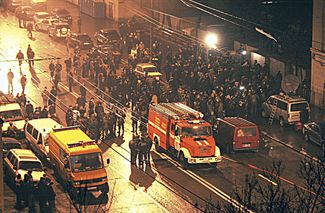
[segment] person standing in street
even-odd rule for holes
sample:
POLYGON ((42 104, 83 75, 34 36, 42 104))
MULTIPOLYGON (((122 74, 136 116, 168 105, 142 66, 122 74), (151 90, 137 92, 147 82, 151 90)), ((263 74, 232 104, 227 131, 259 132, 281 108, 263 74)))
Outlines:
POLYGON ((22 94, 25 94, 25 89, 27 81, 26 75, 22 75, 20 81, 22 88, 22 94))
POLYGON ((13 82, 14 74, 10 68, 7 74, 8 84, 8 91, 9 95, 11 93, 12 95, 13 91, 13 82))
POLYGON ((48 202, 49 210, 48 212, 50 213, 54 213, 56 208, 55 204, 55 200, 56 194, 53 188, 53 182, 51 181, 46 188, 47 202, 48 202))
POLYGON ((21 51, 20 49, 19 51, 16 55, 16 59, 18 60, 20 70, 21 70, 21 66, 24 59, 24 55, 21 51))
POLYGON ((146 161, 147 163, 147 145, 145 139, 143 135, 142 134, 139 142, 139 167, 142 168, 143 168, 143 165, 146 161))
POLYGON ((49 91, 48 91, 46 86, 45 86, 43 91, 42 92, 41 97, 42 95, 43 105, 43 106, 47 106, 48 104, 48 100, 50 95, 49 91))
POLYGON ((139 146, 138 148, 139 142, 139 136, 134 134, 133 135, 132 140, 129 141, 129 145, 131 158, 130 161, 132 162, 130 163, 136 166, 136 162, 138 158, 139 152, 139 146))
POLYGON ((46 181, 44 177, 41 177, 40 180, 37 185, 37 192, 39 204, 39 208, 40 212, 46 212, 47 202, 46 195, 47 197, 46 192, 47 194, 46 189, 46 181))
POLYGON ((50 75, 50 80, 53 81, 54 77, 55 70, 55 66, 52 60, 51 61, 49 65, 50 75))
POLYGON ((145 156, 146 161, 146 165, 149 165, 150 167, 150 160, 151 156, 150 153, 152 146, 153 142, 152 144, 152 141, 147 132, 144 133, 144 138, 143 138, 146 144, 146 154, 145 152, 146 158, 145 156))
POLYGON ((49 103, 49 105, 54 104, 54 107, 56 103, 57 91, 53 85, 52 88, 50 91, 50 97, 48 101, 49 103))
POLYGON ((23 182, 21 174, 18 174, 15 179, 15 183, 16 195, 16 203, 15 207, 17 210, 21 210, 22 208, 22 184, 23 182))

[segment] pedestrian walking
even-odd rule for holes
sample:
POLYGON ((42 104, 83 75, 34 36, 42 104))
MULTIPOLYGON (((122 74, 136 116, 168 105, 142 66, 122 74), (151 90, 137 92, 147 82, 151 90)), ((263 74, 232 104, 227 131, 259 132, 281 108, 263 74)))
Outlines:
POLYGON ((16 59, 18 60, 20 70, 21 70, 21 66, 24 59, 24 55, 21 51, 20 49, 16 55, 16 59))
POLYGON ((22 75, 20 81, 22 88, 22 94, 25 94, 25 89, 27 81, 26 75, 22 75))
POLYGON ((13 93, 13 84, 14 74, 10 68, 7 74, 8 84, 8 93, 11 94, 13 93))
POLYGON ((28 22, 26 27, 28 34, 27 33, 28 37, 28 38, 32 39, 33 37, 32 33, 33 29, 33 26, 32 22, 28 22))
POLYGON ((42 92, 41 97, 42 95, 43 105, 43 106, 47 106, 48 104, 48 100, 50 95, 49 91, 48 91, 46 86, 45 86, 43 91, 42 92))
POLYGON ((21 174, 18 174, 15 179, 15 183, 16 197, 16 203, 15 207, 17 210, 21 210, 22 208, 22 195, 23 197, 22 192, 23 192, 22 190, 22 186, 23 182, 21 174))
POLYGON ((55 66, 52 60, 51 61, 49 65, 50 75, 50 80, 53 81, 55 72, 55 66))

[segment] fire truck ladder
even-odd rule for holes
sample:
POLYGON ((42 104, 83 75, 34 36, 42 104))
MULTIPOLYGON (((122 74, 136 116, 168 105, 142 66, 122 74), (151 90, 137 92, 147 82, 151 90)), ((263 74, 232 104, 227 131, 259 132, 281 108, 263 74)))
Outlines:
POLYGON ((277 109, 277 100, 275 99, 273 104, 271 108, 272 108, 272 109, 269 119, 268 123, 270 126, 274 123, 273 122, 277 109))

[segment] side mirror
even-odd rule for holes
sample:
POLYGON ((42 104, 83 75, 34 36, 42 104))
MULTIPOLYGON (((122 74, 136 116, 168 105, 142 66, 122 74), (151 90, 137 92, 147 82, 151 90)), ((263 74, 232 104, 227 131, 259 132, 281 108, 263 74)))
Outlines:
POLYGON ((106 160, 107 164, 110 164, 110 159, 109 158, 106 160))

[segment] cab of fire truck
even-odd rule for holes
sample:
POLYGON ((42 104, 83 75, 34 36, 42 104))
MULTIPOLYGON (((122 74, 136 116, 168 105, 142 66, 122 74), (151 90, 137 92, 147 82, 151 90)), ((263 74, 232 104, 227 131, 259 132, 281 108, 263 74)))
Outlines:
POLYGON ((174 123, 171 123, 171 136, 174 132, 174 137, 172 136, 170 140, 170 144, 174 143, 175 150, 179 150, 178 157, 183 167, 187 167, 190 164, 208 164, 215 165, 221 161, 221 157, 220 150, 215 144, 214 138, 212 134, 212 128, 210 124, 203 119, 187 120, 178 120, 176 119, 174 123))

